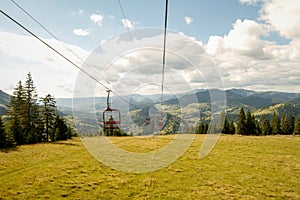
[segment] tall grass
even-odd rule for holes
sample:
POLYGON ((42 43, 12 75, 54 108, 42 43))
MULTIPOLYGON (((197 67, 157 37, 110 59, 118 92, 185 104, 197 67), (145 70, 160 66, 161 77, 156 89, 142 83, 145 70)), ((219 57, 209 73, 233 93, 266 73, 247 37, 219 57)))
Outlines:
MULTIPOLYGON (((105 166, 90 155, 84 147, 79 139, 75 139, 65 142, 29 145, 20 146, 16 149, 0 152, 0 199, 134 199, 270 199, 300 199, 300 137, 282 136, 257 137, 221 136, 217 144, 207 157, 199 159, 199 150, 204 136, 199 134, 186 153, 174 163, 163 169, 158 171, 140 174, 130 174, 117 171, 105 166)), ((161 147, 170 141, 173 136, 160 136, 153 138, 134 138, 130 137, 118 138, 111 138, 111 141, 121 148, 131 151, 140 152, 147 152, 161 147)))

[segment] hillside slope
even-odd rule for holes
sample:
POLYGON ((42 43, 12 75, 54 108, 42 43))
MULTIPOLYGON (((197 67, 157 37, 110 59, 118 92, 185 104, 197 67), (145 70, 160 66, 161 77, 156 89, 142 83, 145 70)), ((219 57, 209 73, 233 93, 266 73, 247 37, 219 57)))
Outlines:
POLYGON ((10 99, 10 95, 6 93, 1 90, 0 91, 0 115, 4 115, 5 114, 7 110, 7 106, 9 105, 10 99))

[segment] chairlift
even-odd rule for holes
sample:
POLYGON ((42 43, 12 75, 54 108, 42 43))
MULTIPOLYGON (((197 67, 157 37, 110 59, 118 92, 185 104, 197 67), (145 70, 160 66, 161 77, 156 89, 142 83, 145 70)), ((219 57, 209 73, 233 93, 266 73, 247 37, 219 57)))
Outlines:
POLYGON ((107 107, 105 111, 103 113, 103 128, 105 132, 108 131, 114 131, 112 130, 119 129, 120 131, 121 123, 121 117, 120 110, 116 109, 114 109, 110 107, 111 105, 109 101, 109 98, 111 90, 107 90, 108 94, 107 99, 107 107))
POLYGON ((146 117, 144 126, 150 125, 151 121, 150 117, 146 117))
POLYGON ((163 119, 159 119, 161 120, 158 120, 157 125, 158 130, 161 131, 162 130, 164 126, 164 122, 163 119))

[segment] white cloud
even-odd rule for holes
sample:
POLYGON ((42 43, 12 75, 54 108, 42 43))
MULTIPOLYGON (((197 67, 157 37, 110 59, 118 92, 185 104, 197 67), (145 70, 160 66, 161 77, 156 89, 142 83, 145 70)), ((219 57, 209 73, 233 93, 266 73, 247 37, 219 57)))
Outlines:
POLYGON ((78 12, 76 12, 80 15, 84 13, 84 10, 82 9, 78 9, 78 12))
POLYGON ((133 22, 127 19, 122 19, 121 21, 124 27, 127 28, 131 29, 135 26, 133 26, 133 22))
POLYGON ((245 54, 249 56, 253 56, 257 57, 258 55, 262 53, 262 48, 264 44, 264 41, 263 41, 259 38, 264 35, 268 35, 268 31, 266 29, 263 24, 259 24, 252 20, 248 20, 240 21, 242 20, 237 20, 233 25, 233 29, 229 31, 228 36, 227 34, 224 38, 224 43, 225 47, 238 51, 242 54, 245 54))
POLYGON ((102 26, 102 23, 104 19, 104 16, 100 14, 94 14, 96 13, 92 14, 90 17, 90 21, 91 19, 92 21, 100 26, 102 26))
MULTIPOLYGON (((205 46, 202 42, 187 36, 183 33, 168 33, 167 38, 168 38, 166 60, 167 68, 171 69, 166 76, 169 82, 170 88, 175 89, 176 84, 176 93, 184 92, 185 84, 183 80, 181 83, 176 83, 176 77, 181 77, 192 89, 206 88, 215 80, 218 75, 215 70, 214 66, 208 64, 206 59, 204 50, 210 54, 211 58, 218 68, 226 88, 237 87, 243 87, 249 89, 272 90, 282 90, 287 87, 286 91, 299 92, 300 74, 299 62, 300 58, 295 47, 300 44, 279 45, 272 41, 264 40, 262 36, 267 36, 270 30, 268 25, 251 20, 237 20, 233 25, 232 29, 224 36, 211 36, 205 46), (194 66, 201 66, 201 70, 195 70, 194 66)), ((99 51, 99 55, 94 55, 95 59, 92 63, 98 68, 94 71, 100 70, 99 74, 103 73, 104 79, 107 80, 118 89, 121 87, 124 91, 119 92, 132 91, 141 85, 154 82, 161 77, 161 70, 163 37, 160 33, 152 36, 149 30, 144 30, 148 33, 143 36, 142 31, 132 32, 132 39, 125 34, 121 37, 117 37, 102 43, 99 51), (109 63, 109 65, 99 66, 99 63, 109 63), (148 49, 149 46, 153 46, 156 48, 148 49), (146 47, 140 49, 139 46, 146 47), (115 59, 112 61, 108 58, 115 59)))
MULTIPOLYGON (((105 80, 109 82, 122 94, 130 93, 146 84, 160 84, 161 80, 163 36, 159 28, 154 35, 150 29, 140 30, 131 31, 131 37, 128 38, 128 32, 104 42, 100 46, 89 59, 88 62, 95 69, 86 69, 98 77, 102 76, 105 80)), ((213 65, 208 58, 203 49, 202 43, 181 33, 168 33, 167 37, 168 39, 166 59, 167 66, 165 75, 166 79, 166 87, 176 93, 189 91, 203 87, 207 88, 207 84, 211 87, 221 87, 220 82, 216 81, 217 74, 213 65), (206 79, 204 82, 203 75, 206 79)), ((146 93, 154 91, 143 91, 146 93)))
POLYGON ((300 31, 299 27, 300 23, 300 5, 299 0, 291 0, 287 1, 277 0, 264 0, 264 3, 261 8, 260 13, 260 18, 258 18, 271 26, 270 31, 278 31, 280 35, 290 40, 289 44, 277 47, 273 49, 268 49, 272 52, 278 54, 286 54, 289 59, 295 61, 300 61, 300 53, 299 49, 300 41, 300 31))
POLYGON ((221 72, 225 72, 221 74, 229 74, 223 78, 226 87, 243 87, 249 89, 272 90, 281 90, 286 87, 288 91, 299 91, 299 90, 294 83, 300 83, 300 78, 294 78, 296 77, 300 77, 300 68, 296 67, 300 60, 300 55, 296 47, 300 45, 299 40, 292 40, 288 45, 279 45, 274 42, 262 39, 262 36, 267 36, 273 29, 268 25, 251 20, 238 20, 233 24, 233 28, 224 36, 211 36, 206 47, 206 51, 211 55, 213 60, 220 68, 221 72), (295 81, 292 85, 291 80, 295 81))
MULTIPOLYGON (((0 82, 1 88, 12 89, 10 85, 16 85, 19 80, 24 81, 27 73, 30 71, 33 77, 34 82, 38 90, 38 95, 43 96, 49 93, 57 97, 73 97, 72 88, 77 76, 78 70, 73 66, 33 37, 20 35, 7 32, 0 31, 0 56, 1 62, 0 71, 1 69, 0 78, 0 82), (65 84, 65 88, 61 86, 65 84)), ((63 43, 53 39, 42 39, 78 65, 81 66, 81 61, 68 50, 64 47, 66 46, 74 52, 78 56, 85 60, 89 53, 77 46, 63 43)), ((6 90, 6 92, 12 93, 12 90, 6 90)))
MULTIPOLYGON (((264 40, 262 36, 267 36, 272 29, 261 21, 247 20, 236 20, 231 29, 225 36, 211 36, 207 44, 187 36, 183 33, 167 33, 167 57, 166 86, 177 93, 187 91, 188 86, 192 89, 205 88, 215 80, 218 75, 214 70, 214 66, 207 64, 205 51, 210 54, 211 58, 218 68, 226 87, 243 87, 249 89, 272 90, 281 90, 299 92, 300 76, 299 62, 300 58, 299 49, 300 43, 295 34, 290 43, 285 45, 279 45, 274 42, 264 40), (201 66, 200 70, 195 70, 194 66, 201 66)), ((119 90, 120 94, 126 91, 134 91, 148 84, 149 88, 159 85, 161 78, 162 49, 163 37, 160 29, 155 35, 148 29, 131 32, 133 39, 127 35, 117 36, 101 43, 99 49, 90 57, 88 71, 96 77, 103 77, 119 90)), ((27 72, 31 71, 41 95, 46 91, 57 96, 72 96, 72 90, 78 71, 64 60, 33 38, 4 32, 0 32, 0 56, 1 64, 0 85, 4 88, 11 88, 11 84, 16 84, 18 80, 23 80, 27 72), (8 64, 10 59, 14 59, 13 64, 8 64)), ((73 60, 78 60, 56 40, 46 40, 73 60)), ((84 58, 89 54, 78 47, 65 44, 84 58)))
POLYGON ((238 0, 241 2, 239 3, 250 5, 257 5, 255 4, 261 0, 238 0))
POLYGON ((82 36, 86 36, 90 35, 90 31, 87 29, 74 29, 73 32, 74 35, 82 36))
POLYGON ((266 59, 269 55, 264 52, 264 47, 268 42, 261 40, 261 36, 265 36, 269 34, 264 24, 260 24, 252 20, 246 20, 242 21, 238 19, 233 25, 233 27, 228 34, 223 37, 217 36, 212 36, 210 37, 206 48, 207 52, 212 55, 216 55, 225 52, 230 53, 228 52, 239 54, 237 55, 251 57, 257 59, 266 59))
POLYGON ((184 16, 185 23, 189 25, 190 24, 194 21, 193 20, 191 17, 186 16, 185 18, 184 16))
POLYGON ((299 0, 291 0, 287 1, 279 0, 265 0, 265 2, 262 7, 260 13, 261 11, 261 15, 260 18, 265 21, 271 25, 283 36, 290 39, 296 39, 294 38, 300 39, 300 31, 299 27, 300 23, 300 4, 299 0))
POLYGON ((70 14, 73 15, 80 15, 84 14, 84 10, 83 9, 79 9, 75 12, 71 12, 70 14))

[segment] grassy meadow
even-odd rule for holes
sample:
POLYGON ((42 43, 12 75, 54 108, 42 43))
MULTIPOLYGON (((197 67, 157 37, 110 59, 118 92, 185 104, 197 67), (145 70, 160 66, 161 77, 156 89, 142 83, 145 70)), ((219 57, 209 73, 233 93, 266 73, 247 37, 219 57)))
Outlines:
MULTIPOLYGON (((222 135, 209 155, 202 159, 198 157, 200 147, 205 135, 198 135, 185 154, 172 164, 158 171, 138 174, 121 172, 107 167, 93 157, 85 148, 79 138, 63 142, 19 146, 15 149, 0 151, 0 199, 300 199, 300 137, 286 136, 251 137, 222 135)), ((110 138, 110 140, 118 146, 129 151, 140 152, 148 152, 161 147, 169 142, 173 136, 161 136, 153 138, 140 138, 136 137, 110 138)))

